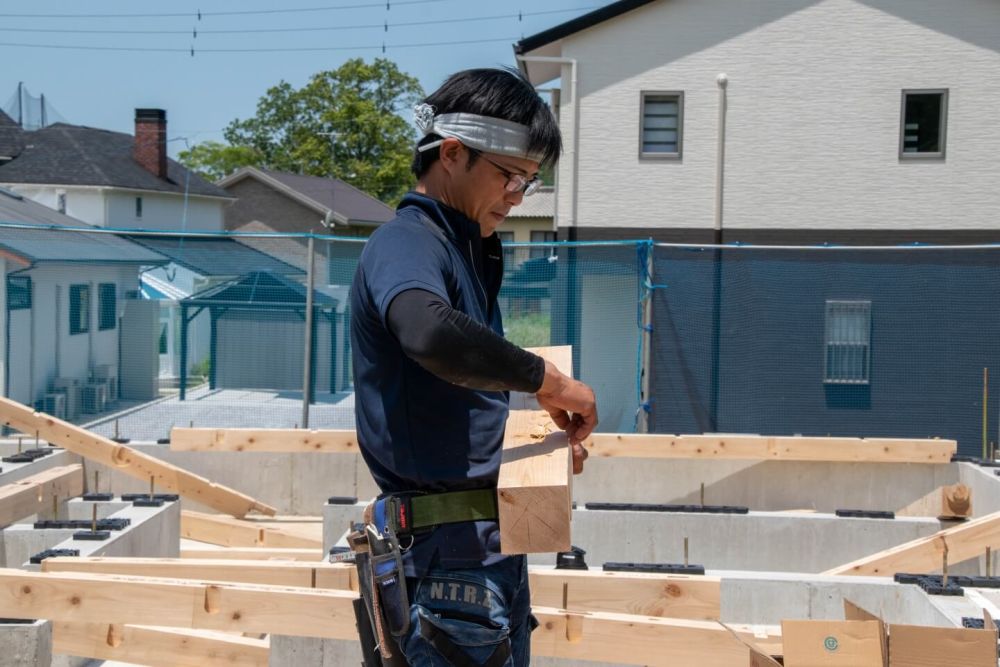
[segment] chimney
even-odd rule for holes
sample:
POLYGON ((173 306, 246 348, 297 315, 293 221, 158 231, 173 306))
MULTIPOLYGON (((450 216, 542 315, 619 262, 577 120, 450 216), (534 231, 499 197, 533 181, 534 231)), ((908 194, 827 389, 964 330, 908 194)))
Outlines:
POLYGON ((159 178, 167 178, 166 121, 166 111, 161 109, 144 109, 136 108, 135 113, 135 134, 133 152, 134 159, 147 170, 159 178))

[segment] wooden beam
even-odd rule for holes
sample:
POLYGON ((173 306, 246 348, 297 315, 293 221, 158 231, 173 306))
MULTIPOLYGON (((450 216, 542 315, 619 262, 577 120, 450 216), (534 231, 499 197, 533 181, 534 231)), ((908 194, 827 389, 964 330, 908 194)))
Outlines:
POLYGON ((0 487, 0 527, 7 526, 17 521, 36 514, 52 507, 52 499, 56 498, 65 500, 81 495, 84 490, 83 468, 79 463, 66 466, 51 468, 7 485, 0 487))
POLYGON ((972 493, 970 488, 963 484, 941 486, 896 512, 896 516, 925 517, 932 517, 949 520, 958 519, 966 519, 972 517, 972 493))
POLYGON ((745 435, 594 434, 584 444, 592 456, 606 457, 767 460, 821 462, 915 463, 947 464, 957 450, 957 443, 953 440, 922 440, 916 439, 796 437, 745 435))
MULTIPOLYGON (((532 612, 541 623, 532 634, 532 655, 554 657, 578 661, 588 660, 641 665, 697 665, 701 667, 726 667, 749 664, 749 649, 718 622, 645 617, 625 614, 603 613, 568 613, 562 610, 543 607, 533 607, 532 612)), ((772 655, 781 654, 780 630, 773 626, 756 626, 756 633, 746 626, 728 625, 738 637, 772 655)))
POLYGON ((532 601, 537 606, 562 608, 578 611, 616 612, 642 616, 680 618, 699 620, 712 620, 720 618, 720 578, 671 574, 563 570, 531 567, 529 572, 532 601))
POLYGON ((188 559, 109 557, 54 557, 43 560, 41 568, 43 572, 60 572, 102 574, 210 581, 290 587, 317 588, 349 591, 357 589, 354 565, 287 561, 234 561, 222 559, 188 559))
MULTIPOLYGON (((648 616, 711 620, 720 617, 720 580, 715 577, 668 574, 562 570, 531 566, 529 572, 532 601, 539 606, 565 608, 577 611, 606 611, 648 616)), ((91 573, 154 577, 345 590, 358 590, 354 564, 266 561, 252 562, 206 559, 133 558, 115 557, 54 557, 42 561, 42 571, 91 573)))
POLYGON ((829 570, 823 573, 833 575, 859 575, 891 577, 900 572, 913 573, 930 573, 941 570, 944 551, 947 547, 949 563, 956 563, 976 557, 984 553, 986 548, 1000 546, 1000 511, 938 532, 871 555, 829 570))
POLYGON ((269 640, 248 638, 210 631, 186 630, 148 626, 55 622, 52 626, 53 653, 161 667, 266 667, 269 663, 269 640))
POLYGON ((303 548, 323 550, 321 520, 291 520, 280 522, 262 520, 238 519, 224 515, 210 514, 186 510, 181 512, 181 537, 222 546, 246 547, 303 548))
POLYGON ((0 617, 19 618, 45 618, 53 621, 148 625, 233 632, 248 632, 342 639, 357 638, 352 601, 358 596, 348 591, 248 585, 92 574, 29 572, 11 569, 0 569, 0 617))
POLYGON ((171 430, 170 447, 173 451, 243 452, 271 452, 286 453, 299 452, 358 453, 357 439, 355 430, 260 429, 246 428, 185 428, 175 427, 171 430))
POLYGON ((568 551, 570 547, 570 529, 572 494, 572 456, 565 433, 557 429, 546 411, 511 411, 507 420, 497 489, 501 552, 508 554, 538 553, 568 551))
POLYGON ((216 559, 237 560, 292 561, 313 562, 323 560, 324 554, 321 549, 307 548, 279 548, 253 547, 243 548, 237 547, 231 548, 214 546, 201 548, 181 546, 180 555, 181 559, 216 559))
POLYGON ((232 516, 242 517, 253 511, 275 515, 277 510, 252 498, 170 464, 69 423, 39 412, 10 399, 0 397, 0 416, 3 424, 28 434, 38 433, 40 437, 88 459, 147 482, 153 478, 160 489, 172 492, 232 516))

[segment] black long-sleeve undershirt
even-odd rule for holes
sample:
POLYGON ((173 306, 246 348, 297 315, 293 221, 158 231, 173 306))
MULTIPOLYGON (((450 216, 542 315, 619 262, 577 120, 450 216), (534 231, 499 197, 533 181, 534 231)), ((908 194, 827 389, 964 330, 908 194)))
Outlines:
POLYGON ((544 378, 545 364, 543 359, 514 345, 492 330, 452 307, 433 292, 411 288, 400 293, 391 302, 386 316, 388 328, 401 344, 405 354, 431 373, 451 383, 471 389, 486 391, 502 391, 509 390, 533 393, 539 389, 544 378))

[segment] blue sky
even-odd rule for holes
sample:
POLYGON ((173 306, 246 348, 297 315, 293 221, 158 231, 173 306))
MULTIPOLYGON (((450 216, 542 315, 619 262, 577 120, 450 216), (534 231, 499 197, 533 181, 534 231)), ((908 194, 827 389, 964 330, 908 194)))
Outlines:
MULTIPOLYGON (((477 0, 390 0, 388 11, 385 0, 274 0, 141 2, 122 0, 38 0, 33 3, 0 3, 0 105, 6 106, 21 80, 33 95, 41 94, 68 123, 132 132, 135 107, 166 108, 169 138, 186 137, 191 143, 222 139, 221 131, 232 119, 253 116, 257 100, 268 88, 283 79, 300 87, 316 72, 335 68, 351 57, 381 57, 381 44, 401 69, 417 77, 429 93, 450 73, 462 68, 513 64, 512 42, 586 13, 611 0, 552 0, 518 3, 477 0), (306 48, 321 47, 338 50, 261 52, 253 50, 306 48), (291 29, 286 32, 215 32, 210 31, 291 29), (248 49, 253 52, 212 52, 208 49, 248 49), (140 14, 144 16, 111 17, 107 14, 140 14), (257 14, 223 14, 223 12, 268 12, 257 14), (147 49, 177 49, 181 52, 160 52, 147 49), (78 14, 105 15, 86 19, 78 14), (152 16, 148 14, 181 14, 177 16, 152 16), (121 31, 110 34, 84 31, 121 31)), ((172 156, 184 147, 184 141, 176 140, 169 145, 172 156)))

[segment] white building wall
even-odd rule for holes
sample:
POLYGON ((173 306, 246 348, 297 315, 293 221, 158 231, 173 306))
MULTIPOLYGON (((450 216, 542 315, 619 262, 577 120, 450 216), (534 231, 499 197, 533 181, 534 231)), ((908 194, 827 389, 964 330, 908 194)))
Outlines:
POLYGON ((95 226, 105 226, 104 188, 92 187, 57 186, 22 184, 10 184, 5 186, 32 200, 42 204, 54 210, 58 210, 58 193, 64 193, 66 198, 66 214, 79 220, 95 226))
MULTIPOLYGON (((992 111, 1000 106, 1000 87, 991 84, 1000 68, 1000 3, 990 0, 918 2, 911 0, 661 0, 565 39, 562 55, 578 59, 581 94, 580 124, 579 225, 595 227, 712 227, 714 212, 718 101, 717 74, 724 72, 730 78, 725 173, 725 227, 730 228, 932 229, 982 229, 995 227, 1000 207, 995 161, 1000 151, 1000 136, 992 111), (901 93, 903 88, 949 88, 946 160, 901 162, 898 157, 901 93), (679 161, 638 159, 641 90, 685 92, 683 156, 679 161)), ((571 160, 560 164, 559 226, 571 225, 571 160)), ((564 102, 560 111, 567 147, 572 140, 572 105, 564 102)), ((568 90, 569 68, 563 67, 563 91, 568 90)))
POLYGON ((226 200, 192 196, 188 198, 186 218, 184 211, 184 199, 182 195, 172 194, 160 194, 149 192, 113 190, 107 193, 107 219, 109 227, 130 229, 186 231, 220 231, 224 229, 223 218, 223 210, 226 200), (142 197, 142 218, 136 216, 136 197, 142 197))
POLYGON ((17 321, 11 331, 10 352, 12 371, 10 382, 10 397, 26 403, 33 402, 46 393, 55 377, 74 377, 85 383, 96 366, 107 364, 118 367, 118 333, 117 318, 121 313, 126 292, 136 290, 138 282, 136 267, 121 267, 109 265, 66 265, 53 264, 39 266, 25 273, 32 278, 32 310, 15 311, 17 321), (70 299, 70 285, 90 284, 90 325, 89 332, 71 335, 69 327, 70 299), (100 283, 114 283, 117 287, 117 312, 115 328, 101 331, 99 327, 99 287, 100 283))

